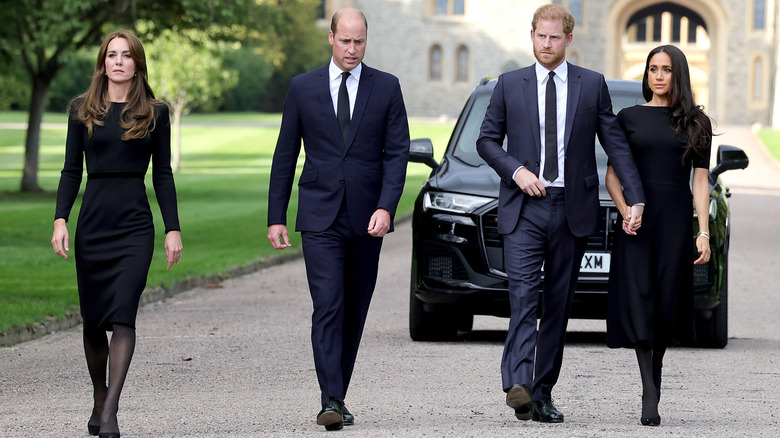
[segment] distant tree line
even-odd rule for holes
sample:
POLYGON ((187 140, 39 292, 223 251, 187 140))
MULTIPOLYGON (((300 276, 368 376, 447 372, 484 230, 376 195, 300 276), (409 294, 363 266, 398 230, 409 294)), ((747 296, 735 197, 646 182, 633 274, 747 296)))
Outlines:
POLYGON ((291 76, 326 62, 327 57, 325 32, 315 27, 323 3, 317 0, 108 0, 3 0, 0 10, 0 109, 17 109, 29 112, 21 190, 32 192, 41 190, 38 181, 40 126, 44 110, 63 111, 71 98, 87 88, 99 45, 106 34, 119 28, 131 28, 141 38, 147 50, 157 53, 164 62, 149 65, 151 83, 155 81, 153 69, 170 81, 180 77, 170 68, 184 61, 176 51, 167 55, 165 46, 175 37, 183 52, 197 58, 196 66, 200 69, 175 86, 165 87, 158 97, 165 99, 180 98, 181 114, 194 110, 279 111, 291 76), (206 81, 196 73, 208 74, 206 81))

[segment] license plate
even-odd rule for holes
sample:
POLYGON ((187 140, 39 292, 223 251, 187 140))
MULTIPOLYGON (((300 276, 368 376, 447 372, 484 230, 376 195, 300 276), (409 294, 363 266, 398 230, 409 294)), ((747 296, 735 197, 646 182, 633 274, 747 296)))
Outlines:
POLYGON ((586 253, 582 259, 580 272, 591 273, 608 273, 610 268, 610 253, 586 253))

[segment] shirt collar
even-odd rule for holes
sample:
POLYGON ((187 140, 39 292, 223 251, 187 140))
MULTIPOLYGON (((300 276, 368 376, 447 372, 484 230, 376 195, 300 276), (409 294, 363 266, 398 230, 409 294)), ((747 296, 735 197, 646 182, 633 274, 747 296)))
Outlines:
MULTIPOLYGON (((332 57, 329 66, 329 77, 331 82, 337 79, 341 81, 341 75, 343 72, 334 62, 332 57)), ((350 75, 355 79, 359 81, 362 70, 362 62, 350 71, 350 75)))
MULTIPOLYGON (((568 74, 568 62, 564 60, 557 68, 553 70, 563 83, 566 83, 567 78, 568 74)), ((550 70, 549 70, 542 66, 537 62, 535 66, 536 75, 538 83, 542 83, 546 79, 549 74, 550 70)))

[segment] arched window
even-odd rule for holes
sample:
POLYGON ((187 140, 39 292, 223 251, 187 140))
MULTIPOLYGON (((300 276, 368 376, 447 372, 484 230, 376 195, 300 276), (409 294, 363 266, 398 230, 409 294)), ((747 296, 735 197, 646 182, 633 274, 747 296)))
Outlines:
POLYGON ((456 81, 468 81, 468 72, 469 58, 468 49, 465 45, 460 45, 457 50, 456 59, 457 64, 456 67, 456 81))
POLYGON ((429 79, 432 80, 437 81, 441 80, 442 74, 442 48, 438 44, 431 47, 430 51, 429 60, 429 79))
POLYGON ((753 0, 753 5, 752 26, 753 30, 764 30, 766 27, 766 0, 753 0))

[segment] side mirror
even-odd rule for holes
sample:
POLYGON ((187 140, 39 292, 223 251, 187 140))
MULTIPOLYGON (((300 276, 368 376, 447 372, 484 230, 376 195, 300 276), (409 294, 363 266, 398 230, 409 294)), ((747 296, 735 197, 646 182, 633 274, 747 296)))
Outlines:
POLYGON ((412 162, 423 163, 434 169, 438 167, 438 164, 433 156, 433 145, 430 138, 420 138, 418 139, 412 139, 410 143, 410 152, 409 161, 412 162))
POLYGON ((743 150, 737 147, 726 145, 722 145, 718 147, 717 158, 717 163, 710 173, 710 177, 712 184, 716 181, 719 175, 728 170, 744 169, 749 165, 749 159, 743 150))

